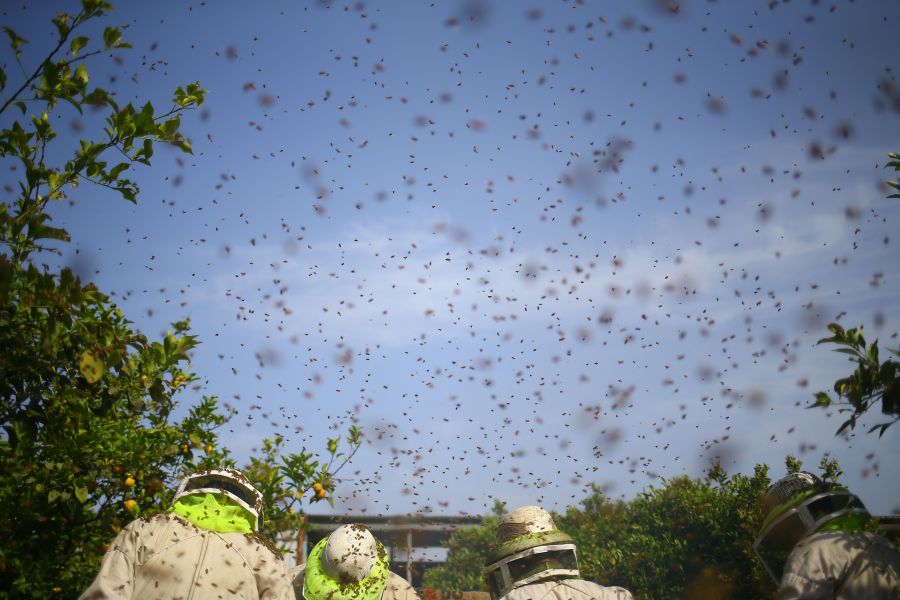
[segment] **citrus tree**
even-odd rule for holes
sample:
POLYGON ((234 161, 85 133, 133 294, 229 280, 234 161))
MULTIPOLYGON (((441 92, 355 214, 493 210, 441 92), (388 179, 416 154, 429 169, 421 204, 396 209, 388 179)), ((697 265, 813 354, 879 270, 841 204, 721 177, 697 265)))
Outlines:
POLYGON ((281 435, 263 441, 259 455, 251 457, 243 471, 262 494, 267 508, 261 532, 273 540, 281 542, 281 550, 292 550, 291 540, 281 541, 282 534, 296 532, 308 526, 302 518, 303 513, 302 506, 304 498, 309 502, 327 501, 333 508, 333 492, 336 484, 341 480, 336 477, 341 470, 352 458, 361 445, 362 431, 356 426, 350 426, 347 435, 343 440, 339 436, 326 440, 327 459, 322 462, 304 448, 295 453, 288 452, 288 443, 281 435))
MULTIPOLYGON (((761 566, 752 548, 761 520, 759 499, 769 483, 766 465, 758 465, 751 476, 739 474, 730 476, 716 464, 703 479, 683 477, 663 481, 661 486, 648 489, 626 505, 620 521, 603 524, 609 537, 601 538, 595 551, 587 553, 588 576, 604 583, 621 585, 642 598, 692 598, 729 599, 770 597, 774 591, 773 585, 761 566)), ((591 530, 574 532, 577 541, 591 542, 591 530)), ((592 515, 599 521, 603 517, 601 513, 592 515)))
POLYGON ((870 427, 869 432, 879 431, 879 437, 900 418, 900 360, 900 349, 886 349, 894 356, 882 362, 880 358, 878 340, 867 344, 862 327, 846 329, 836 323, 830 323, 827 328, 834 335, 819 340, 819 344, 828 343, 837 346, 833 351, 848 355, 848 360, 856 365, 855 370, 845 377, 837 379, 832 386, 837 399, 823 391, 816 393, 812 407, 828 408, 834 406, 842 413, 849 413, 848 417, 836 431, 836 436, 848 429, 853 430, 859 418, 877 404, 881 403, 881 411, 889 420, 870 427))
MULTIPOLYGON (((892 356, 882 362, 879 355, 878 340, 867 344, 862 327, 846 329, 836 323, 830 323, 827 328, 833 335, 819 340, 817 344, 834 344, 833 351, 848 355, 848 360, 857 366, 848 376, 837 379, 832 386, 836 399, 824 391, 817 392, 809 408, 825 408, 836 407, 842 413, 849 413, 848 418, 837 428, 836 435, 841 435, 846 429, 854 430, 858 419, 880 402, 882 414, 889 420, 870 427, 868 434, 879 430, 879 437, 900 418, 900 360, 900 349, 885 348, 892 356)), ((900 172, 900 154, 891 151, 888 156, 891 160, 884 166, 900 172)), ((888 180, 885 184, 890 188, 900 191, 900 181, 888 180)), ((887 196, 893 199, 900 198, 899 192, 887 196)))
MULTIPOLYGON (((156 145, 168 144, 190 154, 190 143, 180 130, 182 116, 202 105, 206 92, 197 82, 176 88, 167 107, 116 103, 111 93, 90 83, 86 60, 129 48, 119 28, 108 26, 98 40, 82 35, 86 23, 104 18, 113 6, 100 0, 83 0, 76 14, 58 13, 53 20, 57 36, 33 70, 20 64, 25 39, 8 27, 9 54, 0 71, 0 158, 19 174, 18 188, 0 204, 0 397, 0 597, 76 597, 92 580, 109 541, 131 518, 167 508, 177 478, 197 468, 234 467, 234 461, 218 439, 217 430, 229 417, 211 396, 198 399, 190 407, 179 407, 177 397, 199 389, 189 359, 198 342, 186 321, 176 322, 162 339, 152 341, 139 332, 107 295, 66 268, 52 269, 41 259, 70 240, 68 232, 52 225, 49 208, 83 185, 112 190, 129 202, 137 202, 141 190, 127 175, 137 165, 150 166, 156 145), (99 139, 82 139, 69 157, 54 163, 49 157, 61 156, 51 116, 63 110, 86 110, 105 112, 105 125, 99 139), (23 66, 21 82, 8 80, 9 62, 23 66)), ((282 437, 264 442, 262 459, 253 458, 246 470, 268 499, 266 532, 296 526, 295 507, 302 496, 314 501, 330 498, 335 474, 359 447, 361 432, 353 427, 346 438, 328 440, 326 461, 320 464, 305 448, 293 454, 282 437)))

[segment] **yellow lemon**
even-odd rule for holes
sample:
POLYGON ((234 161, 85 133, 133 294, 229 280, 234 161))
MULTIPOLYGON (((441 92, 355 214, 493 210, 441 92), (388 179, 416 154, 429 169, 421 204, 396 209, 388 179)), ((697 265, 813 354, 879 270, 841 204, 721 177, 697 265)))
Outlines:
POLYGON ((126 510, 131 513, 137 509, 138 504, 136 500, 132 499, 128 499, 124 501, 124 506, 126 510))
POLYGON ((124 484, 127 487, 133 487, 136 483, 134 478, 130 475, 125 479, 124 484))
POLYGON ((313 488, 315 495, 316 499, 322 500, 326 495, 326 491, 324 487, 320 482, 313 483, 313 488))

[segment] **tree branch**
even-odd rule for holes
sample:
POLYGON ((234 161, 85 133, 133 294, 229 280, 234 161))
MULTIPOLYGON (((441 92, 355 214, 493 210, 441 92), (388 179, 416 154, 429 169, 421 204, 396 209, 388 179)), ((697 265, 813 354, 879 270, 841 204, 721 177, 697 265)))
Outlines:
POLYGON ((16 99, 42 72, 44 63, 49 62, 60 49, 64 45, 72 31, 80 24, 80 20, 84 13, 84 9, 75 17, 71 28, 63 35, 61 35, 60 39, 56 46, 39 65, 31 76, 27 78, 23 84, 19 88, 0 108, 1 115, 16 99))

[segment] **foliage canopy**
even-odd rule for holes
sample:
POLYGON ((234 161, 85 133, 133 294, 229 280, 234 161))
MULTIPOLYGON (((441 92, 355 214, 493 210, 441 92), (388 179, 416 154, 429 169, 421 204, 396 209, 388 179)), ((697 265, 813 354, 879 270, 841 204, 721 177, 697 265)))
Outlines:
MULTIPOLYGON (((581 576, 605 586, 618 585, 645 599, 678 598, 731 599, 772 597, 774 585, 752 548, 762 520, 760 498, 770 484, 767 465, 756 465, 752 475, 728 475, 720 465, 714 465, 704 478, 678 477, 660 482, 629 501, 611 500, 597 486, 579 505, 554 516, 557 527, 575 538, 581 576)), ((483 589, 482 570, 484 559, 494 539, 498 518, 497 514, 485 518, 481 526, 459 530, 449 539, 447 564, 425 572, 425 586, 447 591, 483 589)), ((834 460, 823 459, 819 466, 823 478, 833 482, 841 474, 840 468, 834 460)), ((790 455, 786 460, 787 470, 799 470, 802 464, 790 455)))
MULTIPOLYGON (((151 103, 118 105, 109 91, 91 85, 85 59, 130 47, 118 27, 108 26, 97 41, 80 34, 87 22, 104 17, 113 5, 97 0, 82 0, 78 14, 59 13, 52 19, 58 37, 44 59, 10 92, 6 70, 0 67, 0 93, 8 94, 0 105, 0 156, 22 174, 13 200, 0 205, 0 451, 0 597, 76 597, 96 573, 107 543, 131 518, 167 508, 177 477, 197 468, 235 466, 226 448, 221 447, 216 430, 231 416, 221 411, 214 397, 205 397, 180 410, 175 396, 200 390, 190 366, 190 353, 198 344, 186 320, 175 323, 160 341, 152 341, 139 332, 107 295, 66 268, 55 269, 40 261, 46 253, 61 254, 56 244, 69 241, 68 231, 51 225, 50 207, 85 182, 114 191, 130 202, 137 202, 140 187, 126 175, 135 163, 150 165, 157 144, 168 144, 190 153, 190 142, 180 131, 182 115, 202 105, 206 92, 197 82, 176 88, 167 108, 158 111, 151 103), (105 127, 99 140, 82 139, 69 159, 54 165, 49 157, 61 154, 50 116, 62 109, 105 111, 105 127)), ((302 497, 331 500, 336 474, 359 447, 361 432, 353 426, 346 438, 336 437, 327 441, 328 460, 321 463, 309 452, 290 453, 283 437, 263 441, 261 457, 253 457, 245 472, 264 494, 266 505, 263 532, 271 536, 300 526, 298 505, 302 497)), ((5 26, 12 55, 19 66, 25 39, 5 26)))

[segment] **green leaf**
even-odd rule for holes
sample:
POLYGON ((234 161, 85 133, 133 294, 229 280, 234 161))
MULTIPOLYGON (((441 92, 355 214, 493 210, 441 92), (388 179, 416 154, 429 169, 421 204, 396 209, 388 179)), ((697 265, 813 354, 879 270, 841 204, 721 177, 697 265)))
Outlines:
POLYGON ((200 106, 203 102, 207 90, 201 88, 199 81, 187 85, 185 90, 180 86, 176 88, 173 98, 173 103, 182 108, 192 105, 200 106))
POLYGON ((110 180, 116 180, 121 173, 129 168, 131 164, 124 162, 118 164, 112 169, 108 173, 110 180))
POLYGON ((80 103, 74 98, 70 96, 63 96, 63 100, 64 100, 73 106, 79 113, 83 114, 83 110, 80 103))
POLYGON ((102 360, 90 351, 84 351, 81 355, 79 361, 79 369, 81 373, 89 383, 94 384, 102 377, 105 366, 102 360))
POLYGON ((153 154, 153 146, 151 138, 146 138, 143 142, 142 148, 137 151, 132 157, 135 160, 143 163, 149 165, 149 161, 153 154))
POLYGON ((101 0, 82 0, 82 5, 84 12, 92 16, 101 16, 105 11, 109 11, 113 9, 113 6, 108 2, 101 0))
POLYGON ((834 352, 841 353, 850 355, 856 357, 860 356, 857 350, 849 348, 837 348, 831 350, 834 352))
POLYGON ((61 38, 67 36, 71 29, 70 20, 70 15, 64 12, 59 12, 52 19, 53 24, 55 25, 61 38))
POLYGON ((35 127, 36 132, 39 138, 45 140, 51 139, 54 135, 48 119, 48 115, 45 111, 40 117, 32 117, 32 122, 35 127))
POLYGON ((70 51, 73 58, 77 56, 81 49, 82 49, 89 43, 89 38, 84 36, 79 36, 74 38, 70 44, 70 51))
POLYGON ((18 35, 14 30, 7 26, 3 26, 4 31, 6 32, 10 39, 10 47, 14 50, 17 57, 21 55, 21 53, 18 49, 24 44, 28 41, 18 35))
POLYGON ((815 394, 815 403, 809 407, 829 407, 832 401, 829 395, 825 392, 819 392, 815 394))
POLYGON ((105 28, 103 35, 104 44, 106 48, 111 48, 115 46, 120 40, 122 35, 120 30, 115 27, 110 26, 105 28))
POLYGON ((89 80, 86 66, 84 64, 80 64, 76 69, 74 74, 72 78, 82 86, 86 86, 89 80))
POLYGON ((163 136, 171 136, 175 134, 178 130, 180 125, 180 117, 177 115, 170 119, 169 119, 160 125, 160 131, 163 136))
POLYGON ((134 189, 126 187, 121 187, 117 189, 124 198, 134 204, 138 203, 137 202, 137 197, 134 189))
POLYGON ((78 501, 83 504, 87 501, 88 491, 86 487, 82 486, 78 486, 76 485, 74 489, 75 491, 75 496, 78 501))
POLYGON ((880 366, 878 377, 881 384, 886 385, 892 382, 896 377, 898 363, 888 360, 880 366))
POLYGON ((174 142, 174 145, 186 153, 193 154, 191 145, 185 140, 182 139, 174 142))
POLYGON ((830 323, 826 328, 840 338, 844 336, 844 331, 843 327, 836 323, 830 323))
POLYGON ((84 96, 83 100, 85 103, 97 106, 108 105, 118 112, 119 109, 117 103, 114 102, 107 91, 101 88, 95 88, 88 94, 84 96))
POLYGON ((158 379, 153 382, 148 391, 151 397, 155 402, 162 402, 164 399, 164 389, 161 381, 158 379))
POLYGON ((140 112, 134 117, 135 135, 138 136, 152 135, 156 133, 157 129, 153 117, 153 105, 148 101, 142 108, 140 112))
POLYGON ((34 240, 45 239, 54 239, 67 242, 71 240, 68 233, 64 228, 56 228, 40 224, 31 224, 29 227, 29 237, 34 240))
POLYGON ((839 435, 849 427, 852 431, 855 427, 855 419, 851 418, 844 422, 839 428, 836 433, 836 435, 839 435))
POLYGON ((879 351, 877 343, 877 339, 876 342, 870 345, 867 355, 867 358, 871 364, 872 363, 876 365, 879 364, 879 351))
POLYGON ((868 433, 871 433, 879 429, 879 437, 882 437, 885 432, 892 422, 885 423, 879 424, 872 427, 868 430, 868 433))

